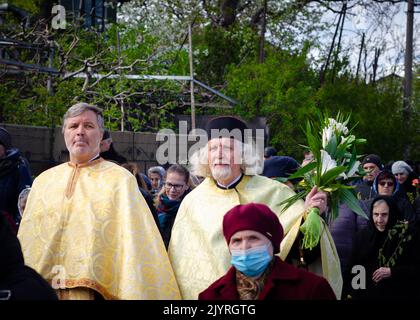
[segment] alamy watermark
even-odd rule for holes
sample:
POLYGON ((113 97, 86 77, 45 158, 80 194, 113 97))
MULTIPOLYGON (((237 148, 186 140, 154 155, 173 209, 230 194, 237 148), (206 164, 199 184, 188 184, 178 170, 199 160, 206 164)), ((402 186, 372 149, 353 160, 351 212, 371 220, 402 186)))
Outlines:
POLYGON ((60 5, 54 5, 52 8, 51 12, 53 16, 52 18, 51 25, 53 29, 66 29, 67 22, 66 21, 66 11, 64 6, 60 5))
POLYGON ((366 289, 366 270, 364 266, 360 265, 356 265, 352 267, 351 273, 356 275, 354 276, 353 276, 351 281, 351 285, 354 290, 366 289))
MULTIPOLYGON (((156 141, 163 142, 157 149, 156 154, 156 160, 160 165, 164 165, 170 163, 187 164, 194 153, 199 151, 202 148, 207 148, 209 140, 219 137, 229 137, 248 145, 252 148, 251 151, 252 156, 258 157, 262 157, 264 150, 264 129, 245 129, 243 132, 238 129, 229 130, 225 129, 212 129, 210 139, 206 131, 199 128, 188 131, 187 121, 179 121, 178 135, 171 129, 163 129, 158 132, 156 137, 156 141), (188 148, 190 142, 195 142, 188 148)), ((243 158, 242 154, 235 154, 234 164, 242 164, 243 158)), ((207 159, 202 160, 206 161, 207 159)))
POLYGON ((65 281, 67 277, 65 267, 62 265, 54 265, 51 272, 56 275, 52 278, 52 281, 51 285, 53 289, 64 289, 66 288, 65 281))

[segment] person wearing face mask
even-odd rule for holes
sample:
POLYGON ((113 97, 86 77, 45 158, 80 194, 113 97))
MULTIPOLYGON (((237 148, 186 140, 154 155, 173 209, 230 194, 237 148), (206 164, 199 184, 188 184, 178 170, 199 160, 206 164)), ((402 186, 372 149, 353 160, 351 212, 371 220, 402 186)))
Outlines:
POLYGON ((280 250, 280 244, 283 238, 283 229, 277 216, 267 205, 256 203, 251 203, 243 205, 237 205, 227 212, 223 219, 223 233, 229 248, 232 266, 225 275, 220 278, 199 294, 199 300, 335 300, 336 296, 328 283, 324 278, 286 263, 277 256, 280 250))

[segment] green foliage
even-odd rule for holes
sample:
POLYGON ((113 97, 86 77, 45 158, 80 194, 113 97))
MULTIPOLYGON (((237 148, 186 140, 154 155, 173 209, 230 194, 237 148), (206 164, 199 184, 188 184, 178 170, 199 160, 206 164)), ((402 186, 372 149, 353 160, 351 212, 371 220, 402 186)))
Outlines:
MULTIPOLYGON (((114 130, 121 128, 122 106, 124 107, 124 117, 125 129, 137 131, 155 131, 163 127, 173 127, 173 111, 178 105, 177 95, 184 87, 175 81, 147 81, 129 80, 124 78, 95 80, 91 79, 86 84, 84 79, 68 77, 52 77, 52 92, 47 92, 46 86, 48 74, 25 73, 25 77, 1 76, 0 98, 4 103, 0 109, 0 121, 15 123, 45 126, 60 125, 62 116, 67 108, 77 102, 84 101, 103 107, 107 127, 114 130)), ((112 74, 166 74, 170 72, 185 74, 188 63, 185 53, 181 52, 176 55, 173 51, 159 50, 158 41, 141 26, 131 27, 121 24, 113 24, 104 34, 72 26, 64 31, 48 31, 49 36, 56 41, 56 54, 53 63, 53 68, 60 69, 64 72, 87 71, 86 64, 92 72, 106 74, 113 70, 112 74), (117 37, 119 32, 121 49, 119 53, 117 37)), ((20 50, 19 59, 25 63, 47 65, 47 58, 41 54, 35 54, 30 50, 20 50)))
POLYGON ((202 81, 211 85, 220 84, 224 82, 227 70, 229 65, 235 65, 239 64, 243 57, 250 56, 255 56, 257 40, 256 33, 249 28, 245 27, 241 28, 234 26, 227 30, 217 26, 209 25, 196 33, 193 38, 194 46, 194 70, 198 78, 202 81))
POLYGON ((227 76, 228 82, 227 93, 239 101, 240 105, 236 107, 235 112, 246 118, 251 118, 257 116, 266 116, 270 130, 271 143, 283 154, 296 155, 302 153, 302 148, 298 145, 304 141, 304 136, 301 128, 306 122, 307 117, 315 112, 316 108, 313 99, 315 92, 314 82, 315 76, 308 66, 305 57, 305 53, 294 55, 287 52, 273 50, 268 54, 264 64, 259 64, 253 60, 239 67, 232 66, 227 76))
POLYGON ((396 160, 402 158, 405 145, 410 144, 411 158, 418 158, 419 130, 414 124, 419 122, 419 102, 418 93, 414 90, 411 125, 404 124, 402 116, 402 80, 392 81, 385 79, 374 84, 367 84, 359 82, 349 76, 345 71, 345 65, 340 66, 344 72, 338 71, 334 84, 328 81, 321 86, 318 75, 309 65, 306 58, 306 51, 294 53, 269 49, 266 60, 262 65, 251 60, 238 67, 232 65, 227 76, 228 82, 226 93, 241 103, 234 111, 248 119, 257 116, 266 116, 270 132, 270 144, 276 147, 280 154, 289 155, 301 160, 303 150, 300 146, 305 140, 302 128, 309 117, 319 111, 335 114, 340 111, 352 115, 352 123, 357 124, 353 134, 367 139, 367 143, 359 149, 361 153, 378 153, 385 160, 396 160))
POLYGON ((34 14, 39 12, 39 8, 40 0, 34 0, 30 1, 26 0, 0 0, 0 3, 6 3, 10 4, 34 14))

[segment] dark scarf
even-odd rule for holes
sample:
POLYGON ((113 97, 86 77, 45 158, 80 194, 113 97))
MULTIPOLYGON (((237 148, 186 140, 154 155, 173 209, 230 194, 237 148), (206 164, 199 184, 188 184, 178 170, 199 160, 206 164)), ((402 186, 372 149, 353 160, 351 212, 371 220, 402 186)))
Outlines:
POLYGON ((182 196, 180 199, 175 200, 171 200, 164 194, 162 194, 159 199, 159 204, 157 207, 157 211, 159 222, 161 228, 165 228, 166 225, 169 219, 170 218, 176 215, 180 205, 183 198, 182 196))
MULTIPOLYGON (((370 212, 370 220, 368 226, 369 234, 369 238, 365 245, 361 250, 360 254, 361 256, 373 258, 373 257, 378 258, 378 252, 383 246, 388 235, 389 230, 395 227, 400 216, 400 212, 394 199, 392 196, 377 196, 373 201, 371 205, 370 212), (380 232, 375 226, 373 220, 373 205, 379 200, 385 200, 390 210, 388 222, 384 231, 380 232)), ((384 255, 389 255, 392 250, 391 246, 387 245, 387 248, 383 248, 385 249, 384 255)))

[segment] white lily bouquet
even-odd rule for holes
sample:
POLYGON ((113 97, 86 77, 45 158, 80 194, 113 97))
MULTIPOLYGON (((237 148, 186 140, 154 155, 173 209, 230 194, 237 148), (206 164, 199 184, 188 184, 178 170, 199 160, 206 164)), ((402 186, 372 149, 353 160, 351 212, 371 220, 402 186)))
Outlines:
MULTIPOLYGON (((340 203, 346 203, 354 212, 367 218, 366 215, 359 205, 352 181, 360 178, 364 174, 363 169, 359 168, 360 164, 359 157, 356 150, 356 146, 367 141, 364 139, 357 139, 352 133, 353 128, 349 130, 347 126, 350 116, 346 119, 339 113, 335 119, 319 115, 319 122, 314 122, 308 121, 306 127, 306 135, 308 146, 304 146, 312 152, 314 156, 314 160, 289 177, 289 179, 298 178, 303 178, 298 186, 299 190, 296 195, 282 202, 285 206, 284 211, 292 205, 299 199, 304 199, 315 185, 319 191, 324 191, 329 193, 329 219, 333 220, 338 216, 340 203)), ((304 236, 302 246, 306 249, 312 249, 318 244, 321 234, 321 220, 320 213, 318 208, 311 208, 307 213, 305 221, 301 226, 300 229, 304 236)))

